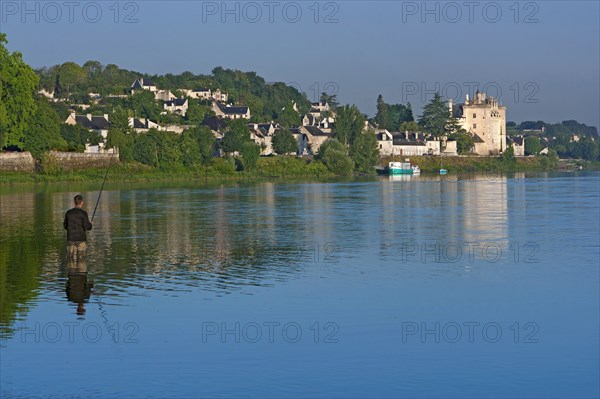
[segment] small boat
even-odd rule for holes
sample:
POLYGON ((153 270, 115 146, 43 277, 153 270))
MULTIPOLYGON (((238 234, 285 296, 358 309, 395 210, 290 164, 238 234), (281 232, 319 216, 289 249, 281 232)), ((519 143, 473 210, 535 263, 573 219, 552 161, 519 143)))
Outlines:
POLYGON ((440 169, 439 172, 440 175, 445 175, 449 172, 445 169, 440 169))
POLYGON ((418 165, 412 165, 407 159, 406 162, 389 162, 387 170, 390 175, 399 175, 403 174, 410 175, 419 175, 421 171, 418 165))

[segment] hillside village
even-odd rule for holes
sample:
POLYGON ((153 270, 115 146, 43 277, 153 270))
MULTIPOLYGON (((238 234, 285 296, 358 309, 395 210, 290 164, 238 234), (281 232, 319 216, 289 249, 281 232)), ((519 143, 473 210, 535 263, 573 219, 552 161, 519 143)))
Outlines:
MULTIPOLYGON (((141 91, 150 92, 161 107, 163 114, 185 117, 191 101, 199 101, 205 104, 209 102, 212 115, 206 117, 202 125, 210 127, 216 141, 222 140, 225 134, 226 120, 244 119, 248 121, 248 130, 250 137, 261 149, 261 155, 265 156, 274 154, 272 140, 275 134, 284 128, 274 121, 250 122, 252 114, 249 105, 228 103, 229 95, 219 89, 213 90, 206 88, 195 89, 183 88, 177 90, 179 96, 168 90, 159 88, 152 80, 140 77, 133 82, 129 89, 129 96, 141 91)), ((506 107, 500 105, 497 100, 478 91, 473 99, 469 99, 468 94, 463 104, 453 104, 451 99, 448 103, 449 111, 462 127, 473 136, 473 144, 472 155, 501 155, 508 147, 512 147, 516 156, 525 156, 525 141, 523 136, 507 138, 506 129, 506 107)), ((458 155, 456 142, 445 137, 436 138, 433 134, 419 131, 390 132, 369 121, 365 121, 363 132, 376 134, 380 156, 458 155)), ((296 154, 300 156, 309 156, 317 154, 322 143, 333 136, 336 123, 336 111, 326 102, 314 102, 307 113, 299 116, 298 126, 292 126, 290 130, 297 142, 296 154)), ((76 125, 94 132, 101 138, 97 144, 87 143, 85 153, 111 152, 115 150, 105 147, 111 122, 108 115, 78 114, 76 110, 84 110, 91 106, 84 104, 72 104, 65 124, 76 125)), ((129 117, 129 126, 135 133, 144 133, 151 129, 174 132, 180 134, 191 126, 184 124, 161 124, 148 118, 137 117, 129 117)), ((104 100, 99 93, 88 93, 93 105, 104 100)), ((52 101, 65 101, 54 97, 53 93, 41 89, 40 93, 52 101)), ((293 102, 293 110, 298 113, 298 106, 293 102)), ((127 95, 117 95, 112 97, 127 97, 127 95)))

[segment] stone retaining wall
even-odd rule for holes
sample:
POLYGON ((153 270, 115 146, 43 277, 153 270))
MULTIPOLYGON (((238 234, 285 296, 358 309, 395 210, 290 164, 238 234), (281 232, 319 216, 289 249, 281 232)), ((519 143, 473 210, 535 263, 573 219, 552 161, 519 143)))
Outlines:
POLYGON ((64 152, 51 151, 46 153, 42 157, 41 164, 38 163, 29 152, 14 152, 0 153, 0 172, 25 172, 30 173, 41 170, 46 172, 78 170, 90 168, 104 168, 108 166, 112 156, 112 164, 119 163, 119 154, 101 153, 86 153, 64 152))
POLYGON ((28 152, 10 152, 6 153, 0 153, 0 171, 25 172, 34 172, 36 164, 35 160, 32 155, 28 152))
POLYGON ((113 157, 112 164, 119 162, 119 154, 101 153, 85 153, 65 152, 49 151, 44 157, 42 164, 51 163, 53 166, 63 170, 78 170, 90 168, 103 168, 108 166, 111 158, 113 157))

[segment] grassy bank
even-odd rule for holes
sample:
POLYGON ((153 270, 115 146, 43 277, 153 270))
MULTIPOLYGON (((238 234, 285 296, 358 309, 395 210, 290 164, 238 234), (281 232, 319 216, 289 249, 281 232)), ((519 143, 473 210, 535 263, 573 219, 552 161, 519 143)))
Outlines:
MULTIPOLYGON (((120 163, 111 165, 109 172, 109 181, 114 182, 176 181, 195 180, 228 181, 271 178, 296 179, 329 178, 334 175, 320 162, 291 157, 266 157, 260 159, 256 168, 252 170, 236 171, 237 166, 235 160, 217 158, 207 165, 193 168, 182 168, 166 170, 137 163, 120 163)), ((53 168, 50 170, 32 173, 18 172, 0 172, 0 184, 15 183, 60 182, 99 182, 103 180, 106 172, 106 168, 93 168, 71 171, 53 168)))
MULTIPOLYGON (((207 165, 194 168, 184 168, 165 170, 136 163, 121 163, 112 165, 109 172, 109 181, 114 182, 179 181, 242 181, 270 178, 290 180, 303 179, 324 179, 335 177, 322 162, 292 157, 260 157, 257 168, 240 172, 236 170, 237 166, 234 159, 215 158, 207 165)), ((501 157, 442 157, 441 166, 451 173, 466 172, 491 172, 537 171, 581 168, 588 170, 600 170, 600 162, 569 160, 559 160, 542 156, 517 158, 509 163, 501 157)), ((92 168, 83 170, 69 171, 53 168, 44 172, 27 173, 21 172, 0 172, 0 184, 48 182, 83 182, 90 183, 103 181, 107 168, 92 168)), ((440 167, 440 157, 428 156, 408 157, 426 173, 437 173, 440 167)), ((407 157, 383 157, 378 164, 382 166, 393 160, 400 161, 407 157)))
POLYGON ((412 162, 420 167, 423 172, 438 172, 440 168, 447 169, 450 173, 457 172, 471 171, 478 172, 492 171, 499 172, 532 171, 552 170, 559 169, 560 165, 558 159, 543 156, 535 157, 518 157, 511 161, 504 160, 502 157, 481 157, 445 156, 440 158, 439 156, 415 156, 413 157, 384 157, 381 161, 381 165, 386 165, 391 161, 400 161, 408 158, 412 162))

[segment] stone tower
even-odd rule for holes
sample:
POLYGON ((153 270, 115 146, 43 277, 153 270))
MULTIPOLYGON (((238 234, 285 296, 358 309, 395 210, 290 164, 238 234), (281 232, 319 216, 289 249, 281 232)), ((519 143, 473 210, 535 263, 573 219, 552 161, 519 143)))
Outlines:
POLYGON ((480 155, 496 155, 501 153, 507 148, 506 135, 506 107, 499 105, 498 100, 491 96, 487 97, 485 93, 477 91, 472 101, 467 95, 464 103, 454 106, 449 101, 449 107, 451 107, 453 116, 457 118, 459 124, 468 132, 474 136, 474 152, 480 155))

